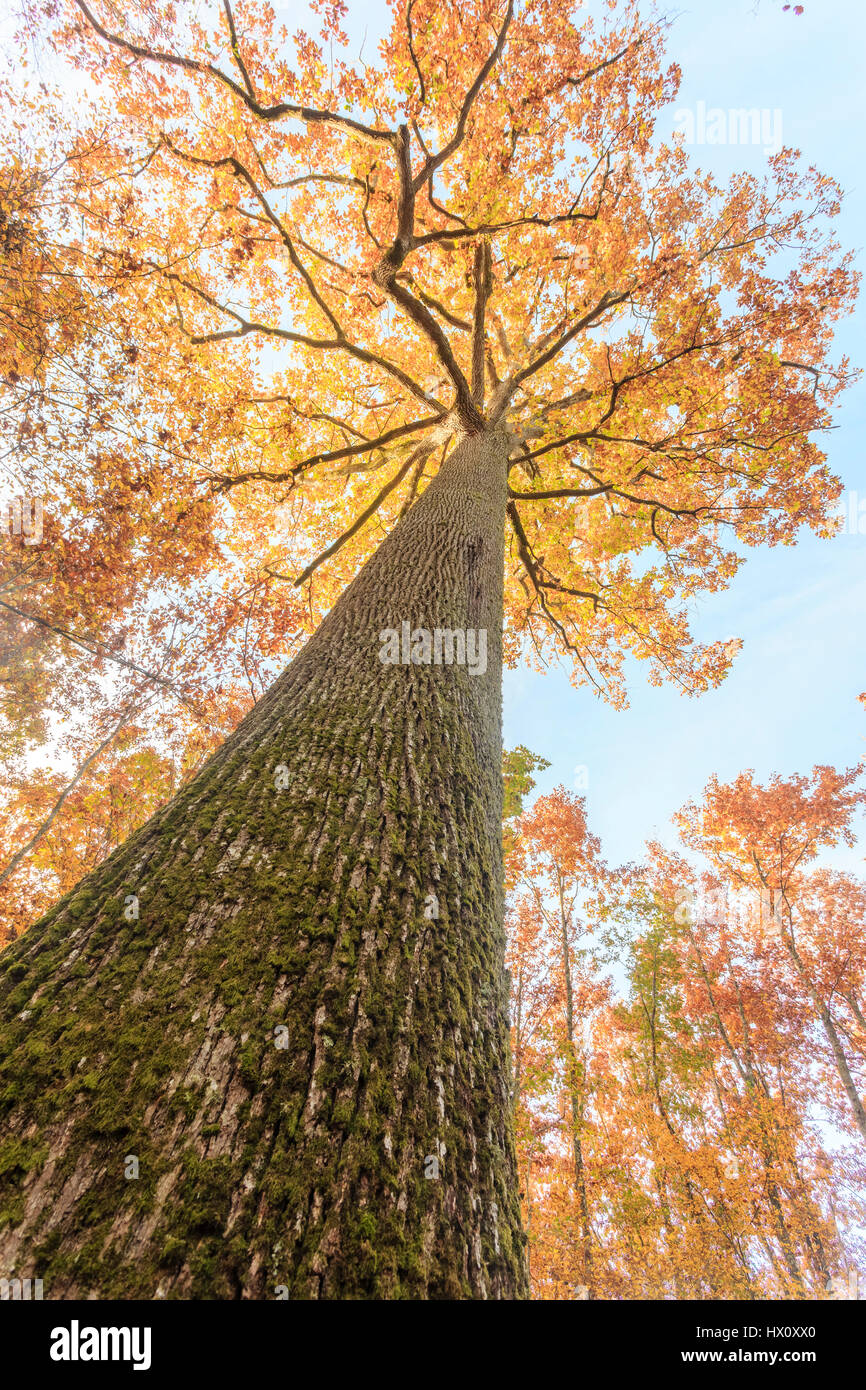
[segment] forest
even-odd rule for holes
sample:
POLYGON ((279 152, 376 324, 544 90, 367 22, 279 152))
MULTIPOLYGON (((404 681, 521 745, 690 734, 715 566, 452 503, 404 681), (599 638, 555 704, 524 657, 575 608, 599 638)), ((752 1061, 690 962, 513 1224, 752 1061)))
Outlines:
MULTIPOLYGON (((90 1300, 852 1301, 866 1296, 866 878, 862 871, 866 679, 838 653, 829 608, 857 632, 860 513, 845 450, 861 375, 849 351, 859 280, 846 187, 786 139, 788 108, 720 107, 688 84, 676 16, 642 0, 319 0, 275 7, 260 0, 20 0, 2 27, 0 202, 0 1297, 90 1300), (774 686, 774 622, 803 636, 774 686), (756 613, 767 643, 736 637, 756 613), (578 746, 594 772, 571 770, 578 746)), ((726 21, 768 36, 788 92, 802 82, 811 7, 711 0, 726 21)))
MULTIPOLYGON (((518 1156, 525 1206, 535 1298, 741 1299, 858 1298, 862 1262, 864 1106, 863 1093, 865 885, 861 877, 813 866, 821 846, 844 840, 863 795, 861 771, 817 767, 812 774, 758 785, 748 773, 724 786, 715 781, 677 817, 683 848, 694 852, 696 861, 650 843, 644 865, 612 870, 587 824, 584 798, 560 788, 506 821, 510 899, 509 960, 518 1156), (617 988, 606 967, 620 961, 624 987, 617 988)), ((531 782, 532 756, 515 749, 515 776, 531 782)))

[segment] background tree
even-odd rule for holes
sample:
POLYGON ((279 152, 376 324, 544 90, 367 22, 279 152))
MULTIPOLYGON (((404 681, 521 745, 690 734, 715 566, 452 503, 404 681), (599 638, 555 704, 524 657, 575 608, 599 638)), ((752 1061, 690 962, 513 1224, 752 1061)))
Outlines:
POLYGON ((830 767, 816 767, 811 777, 773 778, 767 787, 757 786, 748 772, 726 787, 713 780, 707 787, 702 808, 688 805, 679 816, 685 842, 700 849, 729 882, 750 891, 759 904, 759 917, 784 951, 800 998, 808 1001, 810 1018, 821 1028, 833 1062, 835 1089, 841 1084, 857 1132, 866 1141, 866 1113, 861 1096, 863 1088, 862 1060, 863 992, 862 884, 842 874, 807 875, 805 868, 824 846, 855 843, 850 820, 866 801, 860 766, 840 772, 830 767), (835 1018, 841 1006, 842 1024, 835 1018))
MULTIPOLYGON (((580 1164, 587 1178, 593 1256, 588 1284, 582 1210, 576 1196, 571 1074, 562 1064, 562 1040, 568 1036, 569 1005, 556 948, 557 876, 575 858, 574 841, 549 815, 551 797, 538 800, 538 821, 547 828, 536 874, 534 838, 522 839, 521 873, 532 876, 533 890, 515 896, 509 917, 515 1081, 518 1094, 518 1147, 535 1296, 546 1298, 850 1298, 851 1273, 862 1263, 862 1158, 846 1147, 838 1103, 827 1104, 827 1063, 816 1038, 810 1000, 792 979, 768 918, 762 923, 747 901, 736 902, 718 877, 655 845, 643 868, 602 885, 609 943, 626 968, 610 979, 602 950, 581 955, 579 1016, 584 1034, 580 1164)), ((866 940, 853 879, 842 890, 849 942, 866 940)))
MULTIPOLYGON (((509 876, 514 878, 515 912, 523 930, 518 940, 543 956, 557 984, 558 1026, 553 1032, 553 1064, 562 1074, 562 1091, 567 1100, 566 1132, 569 1136, 573 1167, 572 1180, 580 1245, 577 1281, 591 1297, 593 1282, 593 1238, 590 1183, 587 1176, 584 1147, 588 1105, 594 1082, 589 1063, 593 1019, 609 998, 609 986, 592 957, 593 940, 605 912, 605 899, 610 891, 610 874, 600 855, 600 841, 588 832, 584 800, 559 787, 551 795, 537 798, 532 810, 521 815, 516 828, 516 842, 509 859, 509 876)), ((524 966, 520 959, 518 978, 517 1080, 521 1080, 524 966)))

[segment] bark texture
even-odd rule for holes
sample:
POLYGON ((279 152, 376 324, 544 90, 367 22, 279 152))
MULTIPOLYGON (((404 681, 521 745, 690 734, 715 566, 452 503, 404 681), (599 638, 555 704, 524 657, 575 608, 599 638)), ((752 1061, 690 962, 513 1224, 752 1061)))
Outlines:
POLYGON ((515 1298, 527 1293, 510 1112, 501 869, 501 631, 507 439, 491 430, 462 440, 430 486, 356 578, 302 652, 193 782, 0 958, 0 1274, 43 1277, 46 1297, 377 1298, 515 1298), (474 676, 465 665, 382 664, 380 632, 410 628, 487 630, 487 670, 474 676))

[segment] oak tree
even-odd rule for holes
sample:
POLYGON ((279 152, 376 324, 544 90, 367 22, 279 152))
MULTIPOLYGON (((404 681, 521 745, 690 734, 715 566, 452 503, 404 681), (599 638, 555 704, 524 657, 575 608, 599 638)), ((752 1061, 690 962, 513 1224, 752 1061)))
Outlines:
MULTIPOLYGON (((241 593, 239 551, 267 608, 296 592, 314 634, 236 728, 177 794, 6 951, 2 960, 4 1217, 0 1253, 7 1269, 43 1275, 50 1295, 519 1297, 527 1289, 511 1123, 503 936, 501 666, 525 645, 570 659, 576 679, 622 703, 627 654, 694 694, 722 679, 735 649, 691 641, 688 604, 731 580, 747 545, 790 541, 804 524, 825 535, 838 487, 815 440, 848 373, 831 359, 832 325, 853 299, 854 273, 831 236, 839 189, 788 151, 723 186, 654 128, 679 79, 664 63, 664 26, 628 2, 597 17, 550 0, 397 0, 377 61, 350 57, 339 0, 321 5, 321 34, 286 36, 255 0, 192 14, 151 0, 31 0, 29 16, 95 91, 99 118, 70 133, 64 196, 84 230, 65 239, 89 285, 110 287, 103 314, 144 398, 128 446, 108 449, 84 481, 154 501, 153 536, 174 520, 194 574, 207 576, 210 543, 231 540, 213 564, 241 593), (196 551, 194 508, 206 519, 196 551)), ((69 634, 126 661, 123 630, 103 643, 99 613, 84 631, 34 593, 10 615, 26 634, 53 623, 50 654, 71 661, 69 634)), ((172 619, 137 680, 172 682, 172 619)), ((288 649, 299 626, 284 608, 269 655, 288 649)), ((87 585, 73 576, 71 603, 87 607, 87 585)), ((99 428, 100 402, 75 399, 99 428)), ((120 555, 108 572, 132 582, 120 555)), ((150 637, 147 593, 137 617, 150 637)), ((167 555, 165 582, 184 578, 167 555)))

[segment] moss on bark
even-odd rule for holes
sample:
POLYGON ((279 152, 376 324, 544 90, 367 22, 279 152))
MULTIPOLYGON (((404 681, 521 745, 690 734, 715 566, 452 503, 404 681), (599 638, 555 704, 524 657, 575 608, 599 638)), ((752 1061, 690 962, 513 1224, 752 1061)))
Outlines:
POLYGON ((491 433, 463 440, 429 488, 351 585, 313 639, 196 779, 0 958, 0 1270, 43 1277, 46 1297, 522 1297, 526 1284, 509 1105, 501 864, 501 626, 506 440, 491 433), (473 676, 466 666, 384 665, 379 633, 406 620, 413 628, 487 630, 487 671, 473 676))

